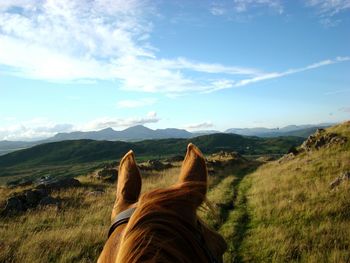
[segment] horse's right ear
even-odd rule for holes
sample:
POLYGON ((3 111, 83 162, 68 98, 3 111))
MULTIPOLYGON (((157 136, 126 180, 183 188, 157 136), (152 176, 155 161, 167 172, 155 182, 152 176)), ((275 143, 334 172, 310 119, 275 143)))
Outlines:
POLYGON ((207 189, 207 170, 205 160, 203 155, 199 149, 191 143, 187 147, 187 152, 184 160, 182 165, 179 179, 179 183, 184 183, 189 182, 198 183, 198 187, 196 187, 199 191, 201 198, 198 200, 193 200, 197 203, 194 205, 198 206, 204 201, 207 189))

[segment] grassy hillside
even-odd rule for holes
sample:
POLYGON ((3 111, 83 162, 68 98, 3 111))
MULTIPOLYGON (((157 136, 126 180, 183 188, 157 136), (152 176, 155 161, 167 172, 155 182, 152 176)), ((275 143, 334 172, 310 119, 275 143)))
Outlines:
POLYGON ((192 142, 199 146, 206 153, 212 153, 221 150, 237 151, 242 154, 264 154, 268 153, 283 154, 292 146, 298 145, 302 139, 295 137, 284 137, 264 139, 256 137, 246 137, 230 134, 214 134, 202 136, 187 140, 182 139, 149 140, 132 143, 118 141, 114 142, 110 141, 76 140, 49 143, 36 146, 5 155, 0 157, 0 167, 7 167, 15 165, 31 164, 36 165, 63 164, 88 162, 95 161, 119 159, 122 155, 130 149, 133 149, 136 155, 142 156, 176 155, 184 152, 188 143, 192 142))
POLYGON ((230 212, 228 219, 219 229, 230 242, 230 248, 226 261, 243 262, 350 262, 350 181, 346 179, 332 190, 329 184, 343 173, 350 170, 350 122, 327 129, 326 135, 332 133, 348 138, 346 143, 325 145, 317 149, 302 152, 295 156, 291 156, 281 161, 275 161, 260 167, 257 171, 245 177, 237 187, 237 197, 235 201, 236 208, 230 212))
MULTIPOLYGON (((324 145, 316 149, 312 149, 287 158, 262 165, 255 161, 236 164, 232 163, 220 168, 216 167, 209 177, 210 186, 208 194, 209 205, 213 210, 204 205, 199 214, 208 224, 222 234, 228 243, 228 250, 223 257, 225 262, 350 262, 350 180, 345 180, 331 190, 330 183, 345 171, 350 171, 350 122, 327 129, 326 136, 333 133, 347 138, 347 142, 324 145)), ((33 209, 22 214, 6 218, 0 218, 0 262, 95 262, 106 239, 106 234, 109 224, 109 218, 115 192, 114 185, 93 180, 81 175, 82 186, 77 188, 55 191, 52 195, 61 199, 62 203, 59 209, 47 207, 33 209), (100 195, 90 195, 97 189, 105 191, 100 195)), ((151 172, 143 173, 143 191, 169 185, 176 181, 179 171, 178 162, 176 167, 163 172, 151 172)), ((12 193, 23 190, 23 188, 9 189, 0 187, 0 202, 12 193)))
POLYGON ((49 175, 52 176, 77 176, 97 168, 98 164, 105 161, 118 160, 130 149, 133 149, 136 155, 144 159, 163 157, 174 155, 184 154, 187 144, 192 142, 199 146, 206 154, 216 152, 220 150, 237 151, 243 154, 281 154, 286 153, 291 147, 301 143, 301 139, 296 137, 285 137, 264 139, 256 137, 247 137, 231 134, 212 134, 189 139, 176 139, 148 140, 134 143, 126 142, 122 142, 83 140, 58 142, 43 144, 27 149, 11 153, 0 157, 0 183, 25 177, 29 178, 49 175))

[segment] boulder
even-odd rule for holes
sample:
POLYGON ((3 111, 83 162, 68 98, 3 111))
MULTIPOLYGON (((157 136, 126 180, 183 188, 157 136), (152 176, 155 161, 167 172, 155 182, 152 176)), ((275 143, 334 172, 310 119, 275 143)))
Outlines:
POLYGON ((105 167, 105 168, 97 170, 89 176, 94 179, 106 181, 110 182, 114 182, 117 180, 118 176, 118 170, 114 168, 109 168, 105 167))
POLYGON ((220 151, 220 152, 209 155, 207 159, 207 164, 209 168, 211 167, 216 168, 220 167, 236 165, 243 164, 248 162, 248 160, 246 159, 238 153, 236 152, 232 152, 220 151))
POLYGON ((139 167, 140 170, 152 170, 159 171, 171 168, 172 167, 174 166, 169 163, 164 163, 158 160, 150 160, 145 163, 140 164, 139 167))
POLYGON ((39 180, 37 184, 35 189, 43 189, 49 192, 50 192, 53 190, 58 190, 63 188, 76 187, 80 186, 81 185, 80 181, 74 178, 53 179, 52 179, 50 178, 46 180, 39 180))

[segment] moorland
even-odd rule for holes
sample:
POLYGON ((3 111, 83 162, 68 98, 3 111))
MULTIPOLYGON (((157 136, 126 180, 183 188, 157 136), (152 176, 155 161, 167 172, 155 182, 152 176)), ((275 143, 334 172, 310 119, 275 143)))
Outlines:
POLYGON ((320 129, 306 139, 299 137, 258 138, 229 134, 216 134, 187 139, 150 140, 132 143, 85 140, 54 142, 14 152, 0 157, 0 176, 1 180, 0 197, 1 208, 0 227, 0 262, 95 262, 105 241, 110 221, 110 213, 114 200, 118 162, 121 156, 131 148, 135 151, 143 178, 143 192, 153 189, 170 185, 176 181, 186 146, 190 141, 197 145, 206 156, 209 176, 208 202, 203 205, 198 213, 209 226, 222 234, 228 244, 228 249, 224 256, 224 262, 350 262, 350 121, 325 129, 320 129), (75 177, 77 184, 60 184, 59 180, 75 177), (9 201, 21 203, 21 210, 15 206, 8 207, 9 201), (39 196, 43 189, 47 192, 45 196, 39 196))

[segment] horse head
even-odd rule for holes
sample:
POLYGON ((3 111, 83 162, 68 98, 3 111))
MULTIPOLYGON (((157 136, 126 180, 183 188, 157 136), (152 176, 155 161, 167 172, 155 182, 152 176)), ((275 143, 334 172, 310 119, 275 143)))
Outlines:
POLYGON ((177 183, 165 189, 157 189, 141 195, 141 176, 132 151, 128 152, 123 158, 120 164, 115 203, 111 213, 112 224, 107 241, 99 258, 98 263, 119 262, 123 263, 130 262, 222 262, 222 256, 226 248, 226 243, 220 235, 206 226, 197 215, 197 210, 206 198, 207 186, 207 170, 205 160, 199 149, 194 144, 189 144, 177 183))

